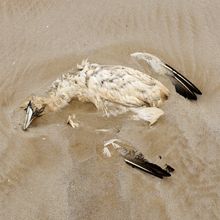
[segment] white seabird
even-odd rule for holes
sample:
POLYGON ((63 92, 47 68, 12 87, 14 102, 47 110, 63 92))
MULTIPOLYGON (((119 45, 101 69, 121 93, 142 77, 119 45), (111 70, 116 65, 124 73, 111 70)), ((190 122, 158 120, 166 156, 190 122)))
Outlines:
MULTIPOLYGON (((53 82, 50 89, 45 97, 31 96, 25 104, 26 110, 26 115, 23 129, 26 130, 33 120, 43 113, 51 111, 55 111, 64 107, 74 98, 84 102, 90 102, 94 104, 98 110, 100 110, 104 112, 106 116, 121 114, 129 111, 135 114, 139 118, 149 122, 151 124, 155 123, 164 112, 159 108, 168 97, 169 95, 169 91, 162 83, 143 72, 128 67, 117 65, 101 65, 94 63, 90 63, 86 60, 83 60, 81 65, 77 65, 78 72, 71 71, 63 74, 61 78, 53 82)), ((192 83, 171 67, 163 62, 159 58, 147 53, 135 53, 130 55, 135 58, 145 60, 153 69, 155 72, 167 75, 171 77, 175 83, 177 92, 190 99, 196 99, 195 93, 201 93, 192 83)))

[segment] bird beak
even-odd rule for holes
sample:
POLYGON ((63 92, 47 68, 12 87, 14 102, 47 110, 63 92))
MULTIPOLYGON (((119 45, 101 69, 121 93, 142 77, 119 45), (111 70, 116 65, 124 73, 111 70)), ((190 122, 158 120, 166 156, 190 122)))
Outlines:
POLYGON ((29 102, 25 110, 26 110, 25 121, 24 120, 23 130, 27 130, 27 129, 33 120, 38 117, 41 116, 41 115, 45 108, 45 106, 44 106, 41 108, 40 109, 36 108, 36 110, 33 110, 32 104, 30 100, 29 102))
POLYGON ((26 130, 29 126, 33 120, 34 119, 33 117, 33 113, 34 111, 33 110, 31 101, 30 101, 27 106, 26 109, 25 122, 24 120, 23 130, 26 130))

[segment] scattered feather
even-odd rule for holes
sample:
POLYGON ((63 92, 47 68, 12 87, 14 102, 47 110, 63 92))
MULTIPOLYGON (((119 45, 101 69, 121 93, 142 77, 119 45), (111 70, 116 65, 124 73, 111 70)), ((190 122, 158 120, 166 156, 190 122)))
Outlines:
MULTIPOLYGON (((110 154, 109 147, 112 146, 122 157, 126 158, 123 160, 128 164, 135 168, 139 169, 145 172, 155 176, 162 179, 165 177, 168 177, 172 175, 170 173, 174 171, 174 168, 166 164, 166 165, 165 169, 154 163, 149 162, 144 156, 141 152, 137 151, 138 150, 130 149, 130 150, 123 146, 115 142, 123 143, 122 142, 120 139, 111 139, 107 141, 105 141, 103 150, 103 154, 108 157, 111 157, 111 152, 110 154)), ((161 155, 160 158, 162 158, 161 155)))
POLYGON ((76 118, 75 114, 70 115, 68 117, 67 124, 69 124, 72 128, 76 128, 79 127, 79 123, 73 120, 77 119, 76 118))
POLYGON ((109 149, 107 148, 109 147, 104 147, 103 150, 103 154, 107 157, 111 157, 111 153, 109 149))

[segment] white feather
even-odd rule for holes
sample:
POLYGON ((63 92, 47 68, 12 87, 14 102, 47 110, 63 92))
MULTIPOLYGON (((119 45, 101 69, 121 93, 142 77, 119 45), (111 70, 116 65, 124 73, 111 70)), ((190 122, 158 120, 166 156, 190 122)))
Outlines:
POLYGON ((108 148, 109 147, 104 147, 103 150, 103 154, 107 157, 111 157, 111 153, 108 148))

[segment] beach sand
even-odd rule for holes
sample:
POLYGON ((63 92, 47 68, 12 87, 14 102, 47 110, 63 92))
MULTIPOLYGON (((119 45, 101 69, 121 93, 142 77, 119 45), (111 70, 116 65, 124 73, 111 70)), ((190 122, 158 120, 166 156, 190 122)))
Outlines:
POLYGON ((0 46, 1 50, 0 59, 0 180, 0 220, 24 220, 41 219, 61 220, 72 219, 174 219, 220 219, 220 114, 220 22, 220 1, 199 1, 141 0, 101 1, 95 0, 37 1, 25 0, 21 1, 3 0, 0 3, 0 27, 1 35, 0 46), (178 95, 169 81, 152 73, 152 76, 160 80, 170 89, 172 94, 163 107, 165 114, 152 128, 142 121, 133 121, 126 115, 115 118, 103 118, 92 104, 74 101, 62 111, 45 115, 35 121, 26 133, 21 128, 24 118, 24 111, 18 107, 30 94, 43 94, 52 82, 64 72, 74 67, 84 58, 102 64, 119 64, 128 66, 147 72, 147 66, 139 66, 130 58, 129 54, 137 51, 145 51, 156 55, 177 69, 198 86, 204 94, 195 102, 191 102, 178 95), (162 180, 134 169, 125 164, 122 158, 115 151, 110 159, 102 155, 103 142, 112 138, 120 138, 140 151, 152 162, 158 162, 158 155, 162 156, 161 162, 170 164, 176 169, 172 177, 162 180), (80 122, 80 128, 74 129, 66 125, 68 115, 74 113, 80 122), (105 133, 94 130, 107 128, 111 130, 105 133))

